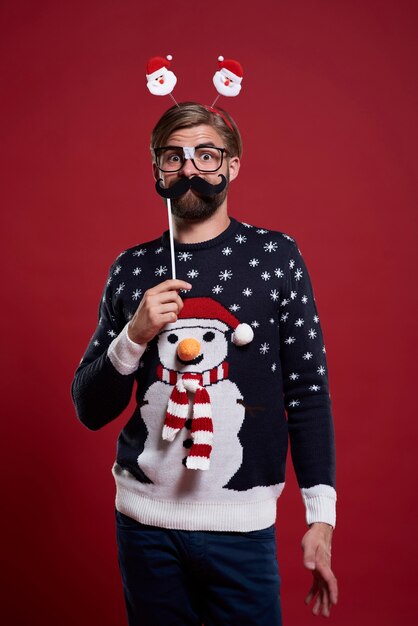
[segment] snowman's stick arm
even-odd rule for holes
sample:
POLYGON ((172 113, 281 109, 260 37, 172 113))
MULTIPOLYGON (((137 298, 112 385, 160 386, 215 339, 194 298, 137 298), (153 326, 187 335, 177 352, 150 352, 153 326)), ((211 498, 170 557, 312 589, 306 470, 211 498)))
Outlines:
POLYGON ((169 227, 169 231, 170 249, 171 257, 172 279, 176 279, 175 255, 174 250, 174 241, 173 230, 172 219, 171 204, 171 200, 169 197, 167 200, 168 219, 169 227))

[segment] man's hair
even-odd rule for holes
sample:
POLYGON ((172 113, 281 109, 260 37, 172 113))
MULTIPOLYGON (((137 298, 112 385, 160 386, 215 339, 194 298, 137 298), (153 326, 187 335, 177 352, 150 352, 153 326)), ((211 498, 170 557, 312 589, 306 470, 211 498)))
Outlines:
POLYGON ((154 159, 153 149, 167 145, 167 140, 172 133, 180 129, 186 128, 190 128, 204 124, 210 126, 222 137, 229 156, 236 156, 241 157, 242 151, 242 140, 237 126, 229 114, 221 108, 211 109, 195 102, 187 101, 173 106, 164 113, 157 123, 152 132, 151 139, 151 151, 154 159))

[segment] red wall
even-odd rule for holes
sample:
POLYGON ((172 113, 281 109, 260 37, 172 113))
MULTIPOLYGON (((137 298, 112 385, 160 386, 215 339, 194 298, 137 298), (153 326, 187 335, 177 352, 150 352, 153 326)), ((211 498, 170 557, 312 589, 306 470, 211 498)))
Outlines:
MULTIPOLYGON (((261 1, 245 7, 243 1, 231 0, 223 6, 192 1, 148 3, 112 0, 4 0, 0 5, 0 101, 2 276, 2 416, 2 491, 3 623, 81 626, 122 624, 124 609, 114 539, 112 466, 116 437, 125 417, 94 434, 77 422, 69 395, 70 379, 96 323, 97 307, 109 263, 125 247, 158 235, 166 226, 163 204, 154 192, 147 145, 152 124, 171 103, 169 98, 155 98, 146 91, 144 73, 147 57, 171 53, 178 80, 176 99, 194 99, 210 104, 216 95, 211 82, 218 54, 239 59, 246 70, 241 96, 221 103, 236 118, 246 143, 241 173, 230 194, 231 213, 239 219, 295 235, 310 268, 327 342, 338 449, 339 518, 334 541, 334 565, 341 586, 341 600, 331 621, 336 625, 415 625, 416 536, 416 487, 413 482, 416 451, 415 353, 414 348, 416 289, 413 270, 416 259, 417 151, 417 5, 414 1, 308 0, 261 1)), ((305 626, 313 620, 303 602, 310 575, 303 570, 299 543, 305 527, 300 496, 291 472, 279 506, 278 531, 285 623, 289 626, 305 626)))

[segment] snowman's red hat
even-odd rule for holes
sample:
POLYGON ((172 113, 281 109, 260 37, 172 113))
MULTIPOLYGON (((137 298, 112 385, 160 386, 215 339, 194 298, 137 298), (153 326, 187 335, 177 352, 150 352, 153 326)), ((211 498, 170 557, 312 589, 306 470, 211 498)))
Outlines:
POLYGON ((184 305, 178 317, 181 323, 170 324, 165 327, 165 331, 174 328, 201 326, 201 325, 217 329, 224 333, 231 327, 234 331, 231 338, 234 344, 238 346, 242 346, 251 342, 254 336, 251 326, 245 323, 240 323, 238 319, 234 315, 218 302, 209 297, 203 297, 199 298, 188 298, 184 300, 184 305))
POLYGON ((166 58, 157 56, 149 59, 147 63, 146 73, 146 77, 148 81, 152 80, 156 78, 162 74, 166 73, 170 67, 172 58, 172 56, 168 54, 166 58))

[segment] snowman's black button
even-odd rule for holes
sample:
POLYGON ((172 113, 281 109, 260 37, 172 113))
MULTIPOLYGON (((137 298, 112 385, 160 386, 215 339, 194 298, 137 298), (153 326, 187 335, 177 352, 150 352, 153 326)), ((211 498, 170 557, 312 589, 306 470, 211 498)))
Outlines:
POLYGON ((192 426, 192 420, 191 418, 189 419, 185 422, 185 427, 190 430, 192 426))
POLYGON ((190 438, 187 439, 183 441, 183 446, 188 449, 192 447, 193 443, 193 440, 190 438))

